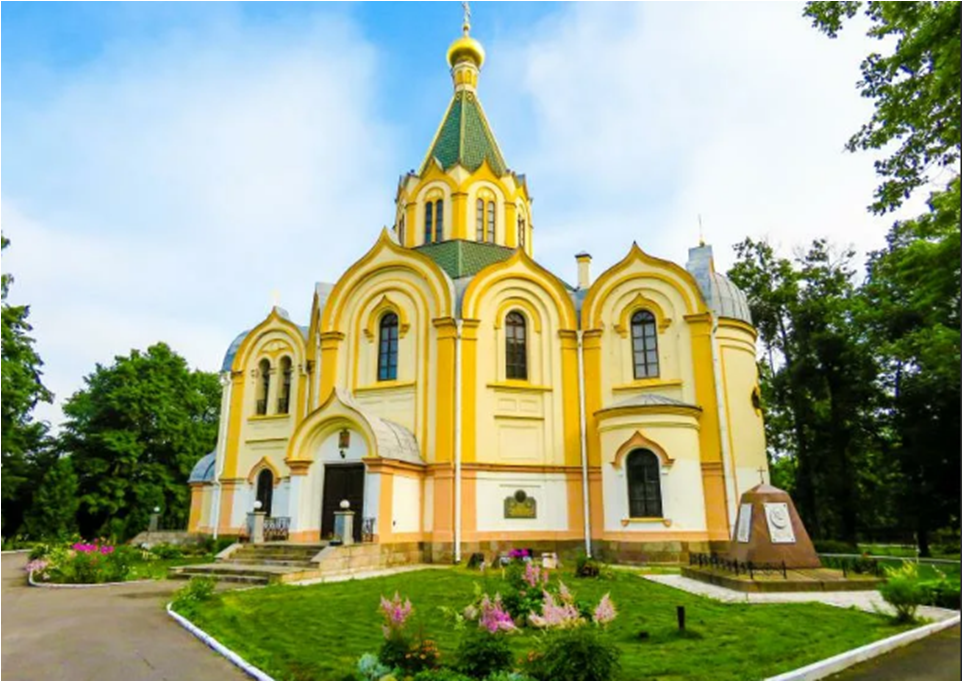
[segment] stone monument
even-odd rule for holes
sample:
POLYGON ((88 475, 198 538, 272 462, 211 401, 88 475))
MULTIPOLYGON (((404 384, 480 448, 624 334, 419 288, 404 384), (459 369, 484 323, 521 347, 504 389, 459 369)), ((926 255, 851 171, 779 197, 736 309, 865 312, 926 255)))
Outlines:
POLYGON ((818 568, 822 565, 813 545, 789 495, 784 490, 762 483, 742 494, 733 536, 729 544, 728 559, 744 563, 751 562, 756 565, 770 564, 781 565, 791 569, 818 568))

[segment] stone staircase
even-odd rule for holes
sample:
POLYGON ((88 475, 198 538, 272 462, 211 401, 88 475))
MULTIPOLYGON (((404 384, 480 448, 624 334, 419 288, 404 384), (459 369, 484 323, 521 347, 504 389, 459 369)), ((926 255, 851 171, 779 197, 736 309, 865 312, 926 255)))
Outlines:
POLYGON ((196 576, 211 577, 219 581, 250 584, 284 583, 320 577, 322 571, 316 556, 327 547, 327 543, 304 544, 282 543, 238 544, 230 546, 219 555, 215 563, 181 566, 170 569, 168 577, 174 579, 189 579, 196 576))

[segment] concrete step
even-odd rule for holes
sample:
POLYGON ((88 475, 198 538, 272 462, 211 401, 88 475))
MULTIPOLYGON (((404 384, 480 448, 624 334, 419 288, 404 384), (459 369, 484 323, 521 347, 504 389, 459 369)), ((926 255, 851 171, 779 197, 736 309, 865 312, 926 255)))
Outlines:
POLYGON ((240 557, 242 558, 232 557, 229 561, 220 563, 232 564, 251 565, 286 566, 305 568, 318 568, 318 563, 300 558, 278 558, 240 557))
POLYGON ((168 579, 179 580, 189 580, 194 577, 201 577, 212 578, 216 581, 256 585, 264 585, 270 583, 270 578, 263 576, 254 576, 232 573, 223 573, 182 570, 171 569, 168 574, 168 579))

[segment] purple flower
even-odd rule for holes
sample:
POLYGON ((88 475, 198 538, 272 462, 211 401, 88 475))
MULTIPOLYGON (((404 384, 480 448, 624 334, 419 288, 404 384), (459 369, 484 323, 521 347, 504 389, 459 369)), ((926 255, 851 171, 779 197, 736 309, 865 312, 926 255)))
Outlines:
POLYGON ((585 623, 579 612, 572 595, 565 585, 560 582, 560 595, 561 603, 557 602, 552 594, 547 591, 543 592, 544 598, 541 615, 533 613, 529 613, 529 621, 534 627, 549 629, 561 629, 579 627, 585 623))
POLYGON ((49 562, 43 559, 37 559, 29 562, 25 567, 25 571, 29 573, 42 572, 49 566, 49 562))

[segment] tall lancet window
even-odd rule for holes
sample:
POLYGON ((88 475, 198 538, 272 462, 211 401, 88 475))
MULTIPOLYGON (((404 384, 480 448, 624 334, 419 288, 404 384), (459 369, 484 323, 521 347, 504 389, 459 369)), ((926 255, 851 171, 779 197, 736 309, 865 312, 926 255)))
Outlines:
POLYGON ((476 242, 485 242, 485 199, 479 198, 476 203, 476 242))
POLYGON ((270 383, 271 367, 270 362, 266 357, 259 362, 258 380, 256 396, 256 415, 267 415, 267 404, 270 388, 270 383))
POLYGON ((518 217, 518 248, 524 249, 526 245, 526 220, 522 217, 518 217))
POLYGON ((632 343, 634 371, 634 378, 639 379, 659 377, 659 368, 657 338, 657 329, 655 316, 650 312, 643 309, 634 313, 631 319, 632 343))
POLYGON ((403 246, 407 246, 406 241, 406 235, 405 216, 401 215, 399 219, 397 232, 398 236, 399 243, 403 246))
POLYGON ((292 378, 292 363, 290 358, 286 356, 280 360, 280 374, 281 382, 279 390, 277 410, 278 414, 286 414, 289 412, 292 378))
POLYGON ((397 313, 389 312, 381 317, 379 330, 378 377, 378 381, 388 381, 397 379, 399 325, 397 313))
POLYGON ((487 224, 487 228, 486 241, 490 243, 495 243, 495 201, 488 201, 487 224))
POLYGON ((443 226, 444 211, 443 200, 440 199, 435 202, 435 228, 434 241, 439 242, 444 239, 444 224, 443 226))
POLYGON ((524 316, 515 310, 507 314, 505 321, 506 337, 506 379, 527 380, 527 345, 526 322, 524 316))
POLYGON ((434 203, 430 201, 425 204, 424 233, 424 243, 427 244, 432 243, 433 239, 433 227, 434 203))

